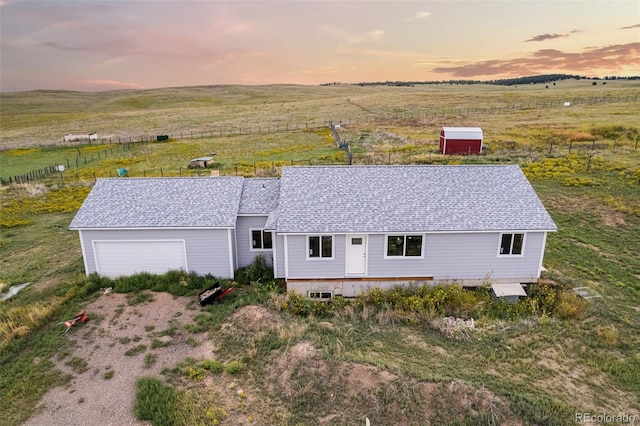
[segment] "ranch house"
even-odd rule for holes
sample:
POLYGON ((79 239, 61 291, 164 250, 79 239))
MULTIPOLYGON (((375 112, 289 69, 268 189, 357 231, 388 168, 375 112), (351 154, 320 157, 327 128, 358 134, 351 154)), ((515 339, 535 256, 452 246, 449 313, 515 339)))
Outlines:
POLYGON ((464 286, 477 286, 489 277, 496 292, 506 295, 522 292, 521 284, 535 282, 540 277, 547 234, 557 228, 518 165, 478 166, 442 166, 401 165, 397 166, 329 166, 283 167, 281 179, 230 177, 182 178, 119 178, 99 179, 71 223, 70 229, 79 231, 86 272, 114 277, 144 271, 157 274, 176 268, 231 279, 238 268, 248 265, 261 253, 273 268, 275 277, 286 280, 287 288, 312 297, 354 296, 374 286, 382 288, 418 283, 456 282, 464 286))

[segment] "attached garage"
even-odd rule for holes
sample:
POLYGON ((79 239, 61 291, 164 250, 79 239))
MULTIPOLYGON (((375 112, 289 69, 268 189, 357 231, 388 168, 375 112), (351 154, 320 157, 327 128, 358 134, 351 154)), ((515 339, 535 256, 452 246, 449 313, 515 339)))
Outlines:
POLYGON ((98 180, 71 223, 70 229, 79 231, 86 275, 95 273, 110 277, 127 276, 142 272, 161 274, 171 270, 182 270, 203 275, 208 274, 221 278, 232 278, 237 267, 235 242, 236 222, 244 177, 217 177, 200 178, 111 178, 98 180))
POLYGON ((477 127, 442 127, 440 134, 440 142, 439 144, 440 152, 447 155, 454 154, 478 154, 482 152, 483 136, 483 132, 481 128, 477 127))
POLYGON ((188 271, 185 244, 185 240, 163 241, 93 241, 94 258, 98 275, 111 277, 126 276, 141 272, 146 272, 154 274, 161 274, 173 270, 181 270, 188 271))

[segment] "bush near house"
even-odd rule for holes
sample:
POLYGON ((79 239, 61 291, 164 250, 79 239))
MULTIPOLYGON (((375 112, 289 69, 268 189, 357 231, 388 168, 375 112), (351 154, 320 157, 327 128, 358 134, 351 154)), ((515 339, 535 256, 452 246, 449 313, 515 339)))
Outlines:
POLYGON ((273 298, 275 305, 280 309, 295 315, 306 316, 310 315, 324 317, 332 316, 348 306, 358 309, 368 306, 378 311, 394 311, 402 322, 414 323, 422 321, 428 321, 436 317, 452 316, 461 318, 516 319, 542 315, 556 316, 563 319, 578 319, 584 316, 586 309, 586 302, 570 290, 559 287, 541 286, 529 286, 529 295, 514 303, 506 301, 502 298, 491 297, 487 286, 467 290, 458 285, 441 284, 434 286, 425 285, 420 287, 397 287, 389 290, 373 289, 351 300, 338 297, 326 302, 317 302, 291 291, 283 298, 273 298))

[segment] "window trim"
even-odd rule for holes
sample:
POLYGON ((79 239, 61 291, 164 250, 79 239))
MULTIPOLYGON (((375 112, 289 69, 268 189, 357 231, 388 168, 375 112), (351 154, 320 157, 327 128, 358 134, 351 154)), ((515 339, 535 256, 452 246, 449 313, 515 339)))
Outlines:
POLYGON ((422 233, 390 233, 384 235, 384 259, 424 259, 425 253, 425 245, 426 235, 422 233), (389 237, 404 237, 404 249, 402 255, 388 255, 388 245, 389 237), (407 250, 407 237, 421 237, 420 256, 409 256, 406 254, 407 250))
POLYGON ((526 241, 526 237, 527 233, 525 232, 517 232, 501 232, 499 235, 498 240, 497 253, 497 257, 506 258, 520 257, 524 257, 526 241), (510 253, 501 253, 500 251, 502 244, 502 239, 504 235, 512 235, 512 238, 510 249, 510 253), (512 254, 511 252, 513 249, 513 244, 514 240, 513 236, 518 235, 518 234, 522 235, 522 239, 521 254, 512 254))
POLYGON ((262 228, 249 228, 249 247, 250 251, 254 252, 258 252, 273 251, 273 239, 274 239, 272 231, 268 231, 262 228), (253 248, 253 231, 261 231, 261 248, 253 248), (272 248, 264 248, 264 237, 265 233, 271 233, 272 241, 272 248))
POLYGON ((332 234, 307 234, 306 237, 306 259, 314 261, 317 260, 335 260, 335 236, 332 234), (323 237, 327 237, 331 238, 331 257, 322 257, 322 241, 323 237), (317 237, 319 238, 319 251, 320 255, 316 257, 312 257, 310 254, 310 238, 317 237))

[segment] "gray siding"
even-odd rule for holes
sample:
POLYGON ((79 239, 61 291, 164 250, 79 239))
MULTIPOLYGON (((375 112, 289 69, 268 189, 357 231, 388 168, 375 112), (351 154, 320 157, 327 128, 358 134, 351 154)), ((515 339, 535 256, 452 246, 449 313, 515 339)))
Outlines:
POLYGON ((237 242, 236 235, 237 233, 235 229, 233 229, 226 231, 231 233, 227 237, 231 242, 232 252, 231 250, 232 256, 232 269, 234 272, 237 268, 238 270, 237 247, 237 242))
POLYGON ((85 251, 86 274, 96 273, 96 266, 92 241, 97 240, 160 240, 183 239, 185 242, 189 272, 195 272, 202 275, 209 273, 219 278, 233 278, 233 271, 230 275, 230 253, 228 243, 228 229, 202 230, 170 230, 158 229, 156 230, 82 230, 81 236, 85 251))
POLYGON ((244 267, 250 265, 258 254, 264 254, 267 264, 271 266, 273 263, 273 257, 272 250, 252 250, 251 245, 251 240, 250 229, 263 229, 267 219, 267 216, 239 216, 237 220, 236 229, 237 255, 238 267, 244 267))
POLYGON ((437 280, 460 279, 483 279, 489 274, 491 279, 515 279, 520 282, 526 279, 533 281, 539 277, 540 258, 546 234, 545 232, 527 232, 525 238, 523 256, 498 256, 499 233, 438 234, 427 234, 425 258, 428 262, 428 274, 433 276, 437 280))
MULTIPOLYGON (((425 254, 424 259, 407 257, 401 257, 389 259, 385 259, 385 243, 386 235, 373 234, 369 236, 368 255, 368 271, 367 276, 374 277, 408 277, 429 276, 433 275, 429 271, 429 258, 425 254)), ((429 236, 423 237, 423 249, 428 244, 429 236)))
POLYGON ((275 278, 285 278, 285 266, 284 243, 284 236, 280 235, 276 235, 274 239, 274 253, 275 257, 274 272, 275 278))
MULTIPOLYGON (((446 280, 482 280, 488 276, 496 280, 514 280, 518 282, 533 281, 539 277, 540 257, 546 236, 545 232, 526 232, 523 256, 498 256, 498 250, 500 233, 472 233, 428 234, 424 236, 423 248, 424 258, 385 258, 385 235, 379 234, 368 235, 367 270, 366 277, 373 278, 432 277, 435 281, 446 280)), ((306 235, 288 235, 288 278, 294 279, 307 278, 345 278, 345 268, 346 242, 344 235, 334 235, 334 260, 316 259, 311 260, 306 258, 306 235)))
POLYGON ((288 263, 288 278, 341 278, 345 276, 345 260, 346 242, 345 235, 334 235, 333 242, 334 259, 307 259, 307 235, 287 235, 288 263))

